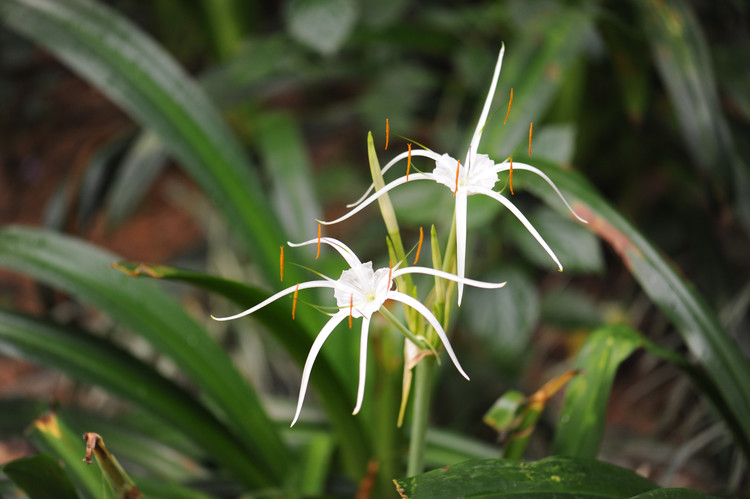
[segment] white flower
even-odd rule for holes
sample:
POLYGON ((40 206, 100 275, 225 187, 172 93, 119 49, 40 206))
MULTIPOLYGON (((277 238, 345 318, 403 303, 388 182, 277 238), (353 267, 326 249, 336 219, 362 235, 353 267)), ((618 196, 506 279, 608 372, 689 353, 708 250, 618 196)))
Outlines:
POLYGON ((365 389, 367 345, 369 326, 372 315, 379 310, 387 300, 398 301, 414 309, 421 314, 435 330, 451 360, 463 377, 469 379, 459 362, 440 323, 424 304, 412 297, 393 289, 394 278, 408 273, 429 274, 480 288, 493 289, 503 287, 505 283, 489 283, 461 278, 452 274, 425 267, 383 268, 373 271, 372 262, 361 263, 353 251, 343 243, 333 238, 322 237, 297 244, 287 243, 293 247, 324 243, 334 248, 347 262, 349 269, 343 271, 339 279, 334 280, 324 276, 322 280, 317 280, 300 283, 279 292, 251 308, 233 316, 221 318, 211 316, 216 320, 225 321, 239 318, 250 314, 278 299, 302 289, 315 288, 332 288, 338 309, 331 317, 321 330, 314 341, 304 365, 298 402, 294 418, 291 425, 295 424, 299 416, 314 362, 324 343, 336 326, 349 317, 362 319, 360 349, 359 376, 357 400, 353 414, 357 414, 361 407, 365 389))
MULTIPOLYGON (((495 92, 504 54, 504 44, 499 54, 491 85, 465 159, 463 163, 447 154, 440 155, 430 150, 415 150, 401 153, 391 160, 383 169, 383 174, 398 162, 411 156, 422 156, 435 160, 436 166, 432 173, 418 173, 404 176, 391 182, 371 196, 367 197, 373 188, 372 185, 361 199, 347 207, 356 207, 344 216, 332 221, 323 221, 322 224, 334 224, 349 218, 392 189, 409 181, 416 180, 431 180, 446 186, 452 191, 455 198, 457 276, 462 279, 465 275, 465 265, 467 218, 467 196, 479 194, 493 198, 508 208, 519 220, 552 258, 562 271, 562 266, 552 250, 528 220, 509 199, 492 190, 499 179, 498 173, 512 169, 530 171, 544 179, 557 193, 574 216, 583 223, 587 222, 575 213, 550 178, 538 169, 527 164, 507 161, 496 165, 486 154, 478 154, 477 150, 495 92)), ((458 280, 458 305, 462 302, 463 283, 458 280)))

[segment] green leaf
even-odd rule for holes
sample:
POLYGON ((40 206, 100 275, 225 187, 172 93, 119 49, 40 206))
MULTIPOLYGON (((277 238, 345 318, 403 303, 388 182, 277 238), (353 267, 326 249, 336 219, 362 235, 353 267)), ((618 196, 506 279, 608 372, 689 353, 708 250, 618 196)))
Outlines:
MULTIPOLYGON (((352 417, 351 412, 355 395, 341 380, 331 364, 324 356, 319 355, 311 374, 310 382, 320 396, 321 402, 331 423, 331 427, 339 435, 339 442, 346 457, 346 465, 353 476, 361 476, 367 465, 367 461, 371 455, 367 446, 368 438, 359 418, 352 417)), ((164 266, 146 266, 129 263, 118 263, 116 267, 131 276, 161 278, 188 283, 218 294, 244 307, 250 304, 262 302, 269 297, 269 293, 241 283, 201 273, 164 266)), ((312 341, 309 334, 300 323, 291 318, 291 304, 276 301, 264 307, 253 314, 254 318, 264 324, 299 366, 304 366, 312 341)))
POLYGON ((47 499, 53 497, 60 499, 78 499, 78 495, 70 478, 54 457, 46 453, 41 453, 31 456, 17 459, 6 464, 2 467, 2 471, 22 490, 28 495, 29 499, 47 499))
POLYGON ((665 488, 663 489, 657 489, 643 493, 633 497, 632 499, 707 499, 717 497, 693 490, 681 488, 665 488))
MULTIPOLYGON (((528 218, 557 256, 566 272, 601 272, 604 268, 604 262, 600 243, 597 238, 578 222, 565 217, 546 208, 535 210, 528 218)), ((517 244, 522 255, 538 266, 551 270, 559 270, 556 264, 522 224, 513 219, 507 226, 507 232, 510 238, 517 244)), ((514 174, 514 181, 521 175, 514 174)))
POLYGON ((657 485, 631 471, 606 463, 587 459, 564 457, 551 457, 540 461, 528 462, 513 460, 472 460, 432 471, 412 477, 395 480, 401 497, 449 497, 454 498, 529 497, 582 498, 626 498, 657 488, 657 485))
MULTIPOLYGON (((527 142, 530 122, 539 123, 553 102, 566 78, 566 74, 583 55, 587 38, 592 29, 591 9, 584 4, 549 3, 545 9, 526 8, 531 19, 523 19, 525 25, 537 32, 538 36, 527 34, 508 45, 494 103, 500 110, 487 124, 484 131, 480 151, 485 151, 497 160, 512 155, 515 148, 527 142), (511 87, 515 91, 508 121, 504 125, 504 118, 511 87)), ((519 152, 526 156, 527 147, 520 147, 519 152)))
POLYGON ((0 228, 0 266, 30 275, 51 286, 62 289, 95 306, 111 316, 114 321, 146 339, 162 354, 172 358, 185 374, 201 389, 202 393, 218 410, 218 416, 230 425, 236 437, 242 441, 257 468, 266 472, 253 478, 279 483, 288 462, 285 448, 278 433, 268 417, 257 395, 241 376, 223 349, 171 298, 151 283, 132 279, 110 267, 117 257, 75 239, 55 233, 19 227, 0 228))
POLYGON ((549 291, 542 299, 541 308, 542 320, 547 324, 553 324, 566 329, 581 328, 591 329, 604 324, 604 312, 592 298, 570 287, 566 287, 549 291))
POLYGON ((116 496, 137 499, 142 499, 142 494, 128 474, 122 467, 113 453, 107 448, 101 435, 93 432, 87 432, 82 435, 86 443, 86 455, 83 461, 88 464, 92 464, 91 456, 94 455, 97 464, 107 478, 109 483, 114 488, 116 496))
MULTIPOLYGON (((151 367, 102 339, 36 319, 6 312, 0 312, 0 349, 6 353, 45 366, 55 368, 80 381, 100 386, 123 399, 138 405, 156 415, 200 445, 218 462, 241 477, 261 473, 257 465, 248 459, 246 451, 219 421, 180 387, 160 375, 151 367)), ((261 484, 263 479, 255 477, 261 484)))
POLYGON ((47 413, 34 421, 29 432, 29 437, 37 448, 56 457, 62 464, 83 496, 93 499, 115 499, 113 493, 100 469, 95 466, 88 466, 82 461, 85 454, 85 444, 81 436, 76 434, 59 418, 53 413, 47 413))
POLYGON ((146 131, 140 134, 128 150, 125 157, 119 167, 108 194, 106 209, 107 225, 111 228, 117 226, 133 213, 166 165, 165 156, 162 144, 154 133, 146 131))
POLYGON ((499 365, 506 369, 513 370, 520 368, 530 340, 531 334, 539 319, 539 299, 535 286, 524 272, 514 267, 510 267, 489 274, 483 278, 491 282, 509 282, 506 288, 489 292, 472 288, 465 288, 466 300, 461 309, 461 318, 469 329, 483 340, 485 346, 492 354, 499 365))
POLYGON ((641 336, 626 325, 614 325, 600 328, 589 337, 577 355, 574 366, 581 370, 581 374, 571 381, 567 389, 565 400, 556 431, 553 447, 553 453, 594 459, 598 453, 604 430, 606 409, 614 377, 620 364, 637 348, 642 345, 641 336))
POLYGON ((329 55, 337 51, 344 43, 354 27, 359 15, 358 3, 353 0, 293 0, 286 5, 285 16, 288 31, 293 38, 324 55, 329 55))
POLYGON ((272 203, 288 235, 294 241, 304 241, 316 232, 317 226, 316 219, 322 219, 322 210, 315 196, 311 167, 300 131, 289 116, 281 114, 264 114, 258 121, 258 133, 259 147, 265 168, 272 180, 273 186, 272 203))
POLYGON ((708 45, 698 22, 689 5, 681 1, 667 0, 656 2, 642 0, 635 3, 640 9, 641 21, 658 69, 671 98, 686 145, 697 165, 711 176, 716 184, 723 190, 734 190, 734 199, 739 217, 746 229, 750 231, 750 168, 736 150, 721 106, 708 45))
POLYGON ((501 449, 493 445, 459 434, 444 430, 433 428, 428 428, 426 437, 427 445, 425 452, 425 466, 430 467, 441 467, 470 459, 483 458, 498 458, 501 449))
POLYGON ((263 190, 242 149, 214 107, 195 83, 175 62, 170 56, 135 26, 108 7, 86 0, 6 0, 0 3, 0 21, 45 48, 129 113, 140 124, 156 133, 169 151, 209 197, 218 210, 226 217, 234 233, 259 263, 258 267, 268 280, 274 277, 279 241, 284 241, 280 227, 271 214, 263 190))
MULTIPOLYGON (((746 417, 750 412, 750 361, 744 357, 736 343, 722 327, 714 313, 706 303, 667 260, 637 231, 618 213, 580 176, 564 171, 549 162, 537 161, 536 166, 541 167, 561 190, 578 214, 588 221, 587 228, 609 243, 622 259, 629 270, 652 300, 673 323, 682 336, 690 351, 705 369, 724 404, 718 408, 733 430, 738 443, 742 446, 746 454, 750 456, 750 419, 746 417)), ((568 211, 547 184, 536 179, 524 178, 523 183, 546 201, 549 206, 564 214, 568 211)))

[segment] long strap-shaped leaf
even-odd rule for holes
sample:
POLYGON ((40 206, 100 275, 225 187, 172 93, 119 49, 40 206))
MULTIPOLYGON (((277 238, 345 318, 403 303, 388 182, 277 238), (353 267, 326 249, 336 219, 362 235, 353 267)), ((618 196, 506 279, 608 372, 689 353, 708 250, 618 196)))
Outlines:
POLYGON ((95 306, 111 316, 117 323, 140 335, 152 344, 160 353, 173 359, 184 373, 202 390, 202 395, 211 401, 219 410, 218 417, 228 423, 238 439, 245 445, 247 453, 264 473, 269 482, 279 484, 287 462, 287 453, 279 435, 260 402, 257 395, 241 376, 223 349, 176 302, 150 282, 133 279, 110 267, 117 257, 81 241, 49 231, 18 227, 0 228, 0 266, 30 275, 51 286, 62 289, 95 306))
POLYGON ((140 30, 114 11, 88 0, 3 0, 0 4, 0 21, 44 47, 120 106, 142 125, 155 131, 169 151, 195 180, 229 222, 234 232, 244 245, 260 262, 259 268, 270 280, 274 275, 279 241, 285 241, 246 156, 214 107, 195 83, 175 62, 171 57, 140 30))
MULTIPOLYGON (((550 163, 537 161, 537 166, 541 167, 555 183, 571 203, 576 212, 590 222, 585 226, 608 242, 623 260, 632 274, 652 300, 673 323, 696 359, 702 364, 720 392, 733 416, 742 429, 742 434, 736 436, 746 453, 750 453, 750 388, 750 361, 746 358, 706 303, 663 256, 580 176, 563 170, 550 163)), ((518 175, 518 180, 546 200, 548 204, 563 213, 568 213, 556 197, 550 195, 548 187, 534 179, 518 175)))
MULTIPOLYGON (((365 470, 373 452, 368 446, 369 440, 359 418, 352 417, 351 412, 354 401, 354 392, 343 385, 340 378, 329 361, 320 355, 311 374, 311 383, 318 393, 334 431, 338 436, 346 468, 353 476, 360 476, 365 470)), ((165 279, 184 282, 223 296, 241 306, 262 302, 269 297, 268 293, 236 281, 229 280, 201 273, 164 266, 147 266, 130 263, 118 263, 115 267, 128 275, 165 279)), ((274 302, 254 313, 253 317, 265 325, 275 338, 300 367, 304 365, 312 342, 307 332, 298 321, 292 320, 290 303, 274 302)))
MULTIPOLYGON (((181 388, 159 374, 151 367, 103 339, 30 317, 0 311, 0 345, 6 345, 12 353, 26 360, 59 370, 71 377, 85 383, 101 386, 116 396, 135 404, 163 419, 198 444, 215 460, 239 477, 250 474, 256 483, 264 483, 263 472, 251 461, 241 445, 214 416, 181 388)), ((78 441, 79 447, 83 449, 82 442, 78 441)))

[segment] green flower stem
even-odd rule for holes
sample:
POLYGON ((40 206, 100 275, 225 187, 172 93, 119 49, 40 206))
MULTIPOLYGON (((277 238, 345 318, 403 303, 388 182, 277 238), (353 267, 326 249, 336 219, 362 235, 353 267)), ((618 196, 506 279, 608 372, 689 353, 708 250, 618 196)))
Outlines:
POLYGON ((405 336, 416 345, 421 348, 428 349, 436 355, 438 354, 433 345, 418 337, 411 331, 389 310, 383 305, 378 311, 383 315, 405 336))
POLYGON ((407 476, 412 476, 422 473, 424 469, 424 459, 431 401, 431 394, 435 371, 436 357, 428 356, 419 362, 415 368, 413 412, 407 469, 407 476))

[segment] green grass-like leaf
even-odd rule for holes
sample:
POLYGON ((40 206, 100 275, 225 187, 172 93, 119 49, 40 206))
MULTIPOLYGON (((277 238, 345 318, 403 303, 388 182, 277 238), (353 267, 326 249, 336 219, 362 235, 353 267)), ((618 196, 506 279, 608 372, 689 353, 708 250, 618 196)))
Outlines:
POLYGON ((73 294, 81 300, 92 304, 109 315, 118 323, 149 341, 160 353, 173 359, 180 368, 201 389, 202 393, 218 410, 218 416, 230 427, 232 432, 243 444, 247 453, 255 464, 244 478, 250 483, 279 483, 288 463, 286 449, 254 390, 246 383, 222 348, 193 319, 188 316, 179 304, 149 282, 132 279, 110 267, 119 258, 76 239, 52 232, 18 227, 0 228, 0 266, 30 275, 49 285, 73 294))
POLYGON ((226 217, 236 236, 260 263, 259 268, 270 280, 274 275, 279 241, 284 240, 280 227, 268 208, 267 198, 239 143, 231 133, 215 108, 196 84, 169 55, 140 30, 113 10, 88 0, 8 0, 0 3, 0 21, 45 48, 111 99, 143 126, 154 131, 170 153, 201 187, 219 211, 226 217))
POLYGON ((41 453, 17 459, 6 464, 2 467, 2 471, 22 490, 28 495, 29 499, 46 499, 52 497, 60 499, 78 499, 79 497, 69 476, 52 455, 45 453, 41 453))
MULTIPOLYGON (((622 259, 632 274, 652 300, 671 321, 682 336, 690 351, 702 366, 724 403, 718 406, 747 455, 750 455, 750 419, 746 418, 750 411, 750 363, 727 332, 720 324, 715 314, 703 299, 663 255, 597 193, 594 188, 580 176, 563 170, 549 162, 535 161, 536 166, 541 167, 556 184, 571 203, 576 212, 588 221, 587 228, 609 243, 622 259)), ((524 177, 522 183, 546 201, 548 205, 563 213, 567 211, 550 187, 539 180, 524 177)))

